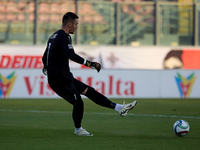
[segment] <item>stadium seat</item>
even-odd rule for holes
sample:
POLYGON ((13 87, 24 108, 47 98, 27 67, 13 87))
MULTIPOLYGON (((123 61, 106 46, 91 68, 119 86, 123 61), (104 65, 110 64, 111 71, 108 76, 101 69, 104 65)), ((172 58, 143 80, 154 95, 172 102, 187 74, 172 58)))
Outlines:
POLYGON ((85 15, 83 14, 92 15, 96 15, 97 13, 97 11, 96 11, 92 8, 92 4, 88 3, 85 3, 81 5, 79 13, 85 15))
POLYGON ((56 13, 57 14, 61 13, 60 12, 60 7, 59 3, 51 3, 50 6, 50 12, 54 14, 56 13))
POLYGON ((61 23, 62 19, 62 16, 58 14, 52 14, 50 17, 50 22, 53 23, 61 23))
POLYGON ((25 14, 23 13, 19 13, 17 16, 17 20, 20 22, 24 22, 25 20, 25 14))
POLYGON ((60 9, 60 13, 63 14, 64 14, 69 11, 72 12, 76 12, 76 7, 74 2, 67 2, 69 3, 64 3, 60 4, 60 8, 58 9, 60 9))
POLYGON ((21 13, 25 12, 25 8, 27 4, 28 3, 23 2, 19 2, 17 5, 19 13, 21 13))
POLYGON ((5 13, 6 11, 6 7, 3 2, 0 2, 0 13, 5 13))
POLYGON ((7 2, 6 7, 7 11, 13 13, 18 13, 19 12, 19 8, 18 10, 16 3, 11 1, 12 2, 7 2))
POLYGON ((30 2, 29 4, 28 2, 28 13, 33 13, 35 9, 35 5, 34 2, 30 2))
MULTIPOLYGON (((70 5, 68 7, 68 11, 73 12, 75 13, 76 11, 76 4, 73 2, 67 4, 70 5)), ((66 12, 65 11, 65 13, 66 13, 66 12)))
POLYGON ((24 8, 27 4, 28 3, 24 2, 19 1, 17 4, 19 8, 24 8))
POLYGON ((105 24, 106 23, 103 17, 104 16, 98 15, 97 15, 93 17, 93 23, 98 24, 105 24))
POLYGON ((50 21, 49 16, 48 14, 39 14, 38 21, 41 23, 46 23, 50 21))
POLYGON ((112 2, 121 2, 123 0, 112 0, 112 2))
POLYGON ((17 19, 16 15, 12 13, 7 13, 6 16, 6 20, 9 22, 15 22, 17 19))
POLYGON ((47 3, 39 3, 38 12, 39 13, 50 13, 50 11, 49 4, 47 3))
POLYGON ((86 16, 82 16, 82 23, 90 23, 90 25, 93 21, 92 20, 92 16, 88 15, 86 16))
POLYGON ((35 18, 35 17, 33 13, 29 13, 28 16, 28 20, 29 22, 33 22, 35 18))
POLYGON ((5 22, 6 20, 6 15, 2 13, 0 13, 0 22, 5 22))
POLYGON ((59 11, 60 9, 60 14, 63 14, 67 12, 68 10, 69 12, 68 8, 68 4, 66 3, 62 3, 61 5, 60 3, 59 11))

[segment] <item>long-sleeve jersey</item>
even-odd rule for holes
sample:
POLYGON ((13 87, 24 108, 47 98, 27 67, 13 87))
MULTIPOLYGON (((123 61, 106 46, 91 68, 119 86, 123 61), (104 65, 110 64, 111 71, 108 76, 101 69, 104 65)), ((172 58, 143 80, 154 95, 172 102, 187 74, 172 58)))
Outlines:
POLYGON ((47 69, 48 78, 56 78, 60 80, 69 81, 73 79, 73 76, 71 72, 70 71, 69 63, 69 59, 83 65, 84 59, 75 53, 72 44, 71 37, 70 35, 65 33, 64 30, 59 30, 56 32, 49 38, 46 49, 42 58, 43 63, 44 65, 47 69))

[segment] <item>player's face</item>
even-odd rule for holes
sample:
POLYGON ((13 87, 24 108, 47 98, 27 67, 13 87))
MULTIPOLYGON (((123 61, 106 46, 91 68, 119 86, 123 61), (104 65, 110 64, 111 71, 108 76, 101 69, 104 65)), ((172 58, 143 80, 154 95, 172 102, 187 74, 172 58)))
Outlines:
POLYGON ((71 23, 71 24, 70 28, 69 33, 72 34, 75 32, 78 27, 78 19, 75 19, 74 23, 71 23))
POLYGON ((176 57, 172 57, 166 60, 165 61, 163 65, 163 68, 166 69, 183 69, 184 67, 183 68, 183 63, 176 57))

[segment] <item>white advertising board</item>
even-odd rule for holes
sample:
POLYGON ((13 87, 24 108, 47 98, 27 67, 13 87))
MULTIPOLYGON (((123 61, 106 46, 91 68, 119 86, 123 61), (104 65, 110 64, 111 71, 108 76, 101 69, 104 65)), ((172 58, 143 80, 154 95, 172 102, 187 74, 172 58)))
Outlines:
MULTIPOLYGON (((200 69, 200 48, 178 48, 178 50, 175 50, 169 47, 159 47, 155 46, 149 47, 142 47, 120 46, 74 46, 76 53, 86 59, 92 61, 100 62, 103 69, 149 69, 156 70, 169 69, 173 69, 178 68, 187 70, 188 69, 200 69)), ((33 46, 25 45, 27 46, 15 45, 0 45, 0 69, 39 69, 43 67, 42 60, 41 59, 45 49, 45 45, 41 46, 33 46)), ((70 60, 70 67, 74 69, 78 69, 85 68, 85 66, 76 63, 70 60)))
MULTIPOLYGON (((100 92, 109 98, 200 98, 200 70, 103 70, 99 73, 96 72, 96 70, 88 69, 79 69, 75 70, 71 70, 76 78, 93 87, 100 92)), ((41 69, 0 69, 0 98, 60 98, 52 91, 47 82, 47 78, 42 74, 41 69)))
POLYGON ((161 96, 159 97, 166 98, 200 98, 200 70, 162 70, 164 71, 160 71, 161 75, 161 96))

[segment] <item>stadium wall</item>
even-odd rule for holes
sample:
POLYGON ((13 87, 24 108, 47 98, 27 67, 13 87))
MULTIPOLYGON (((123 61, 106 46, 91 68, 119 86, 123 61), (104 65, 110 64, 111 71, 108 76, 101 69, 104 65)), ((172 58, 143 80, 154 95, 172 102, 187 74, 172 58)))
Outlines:
MULTIPOLYGON (((163 59, 170 50, 170 48, 157 49, 150 55, 151 50, 143 47, 143 49, 139 47, 142 51, 142 56, 140 50, 131 52, 130 47, 123 47, 123 51, 127 52, 133 60, 137 60, 139 65, 143 64, 142 66, 145 67, 145 61, 148 62, 146 69, 134 69, 120 68, 120 67, 113 69, 111 65, 108 69, 104 66, 100 73, 97 73, 96 70, 86 69, 81 66, 72 66, 72 71, 75 77, 93 87, 110 98, 200 98, 200 69, 160 69, 156 68, 158 66, 163 67, 163 59), (149 66, 155 66, 155 69, 148 69, 149 66), (161 58, 156 60, 156 57, 159 58, 159 54, 161 58), (143 60, 150 57, 150 60, 143 60), (155 65, 157 63, 161 64, 155 65)), ((46 78, 42 73, 41 68, 43 67, 41 59, 45 46, 0 46, 0 98, 59 98, 51 89, 48 84, 46 78)), ((95 47, 93 51, 90 47, 84 51, 78 51, 89 59, 93 56, 92 60, 103 61, 104 59, 104 64, 112 62, 115 62, 117 57, 107 58, 99 55, 99 52, 112 50, 117 47, 103 47, 107 49, 95 47), (87 54, 91 54, 89 58, 87 54)), ((119 64, 124 63, 124 64, 133 63, 130 61, 124 61, 128 59, 121 59, 124 55, 118 58, 119 64)), ((119 52, 117 50, 111 55, 120 56, 119 52)), ((198 49, 194 51, 197 55, 199 51, 198 49)), ((74 49, 81 49, 79 46, 74 49)), ((140 66, 134 65, 138 68, 140 68, 140 66)), ((196 59, 193 56, 192 59, 196 59)))

